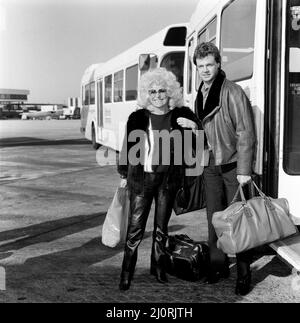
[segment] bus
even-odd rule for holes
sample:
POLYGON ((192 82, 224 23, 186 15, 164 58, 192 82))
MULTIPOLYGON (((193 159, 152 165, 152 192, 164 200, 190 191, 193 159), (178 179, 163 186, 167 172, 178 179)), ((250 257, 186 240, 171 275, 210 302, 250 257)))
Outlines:
MULTIPOLYGON (((222 59, 222 68, 229 79, 237 83, 243 88, 251 103, 254 115, 257 143, 254 170, 256 181, 265 193, 273 198, 284 197, 288 199, 292 219, 296 226, 300 226, 300 208, 298 188, 300 185, 300 14, 300 0, 200 0, 188 24, 168 27, 155 36, 130 49, 126 52, 104 64, 93 66, 89 69, 82 85, 83 109, 89 110, 88 116, 83 118, 82 126, 87 138, 91 140, 96 149, 100 143, 119 150, 115 139, 121 130, 116 128, 121 121, 125 123, 136 102, 137 94, 136 89, 140 75, 146 70, 154 66, 163 66, 175 72, 183 87, 184 104, 193 110, 200 81, 193 59, 195 47, 202 42, 212 42, 220 48, 222 59), (166 46, 169 41, 169 32, 172 36, 172 47, 166 46), (166 62, 175 61, 172 65, 166 62)), ((280 256, 300 272, 300 235, 271 244, 280 256)))
MULTIPOLYGON (((193 108, 200 82, 196 68, 193 63, 193 55, 196 45, 202 42, 213 42, 220 49, 222 60, 222 68, 229 79, 239 84, 244 90, 250 100, 254 114, 257 139, 257 145, 254 172, 258 182, 265 193, 273 198, 284 197, 289 201, 291 215, 295 225, 300 225, 300 208, 298 187, 300 187, 300 41, 300 0, 200 0, 198 5, 190 20, 186 42, 187 48, 187 56, 184 72, 184 92, 185 104, 193 108)), ((298 236, 271 245, 281 256, 300 271, 300 238, 298 236)))
POLYGON ((94 64, 88 67, 84 73, 81 83, 81 98, 82 102, 81 121, 81 131, 91 143, 96 150, 101 145, 106 146, 118 151, 125 131, 125 124, 130 113, 137 109, 138 90, 138 83, 141 75, 150 69, 159 66, 171 71, 176 75, 179 82, 183 85, 183 73, 185 57, 185 43, 187 32, 187 28, 186 24, 175 24, 166 27, 162 30, 117 56, 104 63, 94 64))

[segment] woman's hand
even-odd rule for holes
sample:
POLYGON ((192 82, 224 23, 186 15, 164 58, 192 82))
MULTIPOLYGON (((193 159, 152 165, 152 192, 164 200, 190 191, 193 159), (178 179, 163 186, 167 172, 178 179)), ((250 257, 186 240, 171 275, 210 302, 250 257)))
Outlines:
POLYGON ((185 128, 193 129, 191 130, 196 130, 197 128, 197 124, 194 122, 186 118, 182 118, 182 117, 177 119, 177 123, 182 127, 185 128))

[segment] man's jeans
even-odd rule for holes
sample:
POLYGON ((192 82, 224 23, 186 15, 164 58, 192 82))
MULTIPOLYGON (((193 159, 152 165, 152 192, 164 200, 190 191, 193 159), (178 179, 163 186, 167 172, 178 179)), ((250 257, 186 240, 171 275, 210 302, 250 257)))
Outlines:
MULTIPOLYGON (((212 224, 212 217, 215 212, 222 211, 231 203, 239 185, 237 178, 237 164, 233 163, 219 166, 214 166, 214 158, 211 152, 210 157, 209 166, 204 168, 204 178, 206 195, 207 205, 208 235, 208 240, 210 247, 210 253, 212 270, 218 271, 220 269, 225 265, 226 255, 216 246, 217 236, 214 228, 212 224)), ((238 275, 240 277, 245 275, 250 266, 252 251, 247 251, 236 255, 238 275)))

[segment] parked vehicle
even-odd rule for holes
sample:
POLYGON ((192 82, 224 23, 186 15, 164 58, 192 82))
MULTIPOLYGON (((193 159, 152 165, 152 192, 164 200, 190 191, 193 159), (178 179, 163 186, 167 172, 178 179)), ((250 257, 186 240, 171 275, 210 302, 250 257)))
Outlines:
POLYGON ((16 119, 20 118, 20 113, 23 111, 21 107, 20 109, 20 106, 16 104, 7 104, 9 105, 5 105, 1 107, 0 108, 0 119, 16 119))
POLYGON ((24 120, 30 119, 34 120, 38 119, 39 120, 44 119, 48 120, 55 119, 60 119, 60 115, 61 117, 63 114, 63 110, 59 110, 55 111, 43 111, 25 112, 21 113, 21 119, 24 120))

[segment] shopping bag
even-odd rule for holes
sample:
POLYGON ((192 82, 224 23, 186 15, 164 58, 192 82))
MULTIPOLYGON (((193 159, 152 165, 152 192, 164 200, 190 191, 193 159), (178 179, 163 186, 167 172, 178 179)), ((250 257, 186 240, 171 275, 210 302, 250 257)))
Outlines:
POLYGON ((128 191, 127 187, 118 187, 116 191, 111 204, 107 212, 105 220, 103 224, 102 231, 102 243, 107 246, 112 248, 117 246, 120 242, 124 242, 126 238, 128 222, 128 218, 130 210, 130 203, 129 198, 128 191))
POLYGON ((241 184, 232 202, 224 211, 214 213, 212 222, 218 237, 217 245, 225 254, 235 254, 290 236, 299 232, 290 217, 288 201, 283 198, 274 199, 265 195, 257 186, 253 181, 252 184, 260 195, 246 201, 241 184), (240 202, 235 202, 239 193, 242 199, 240 202))

